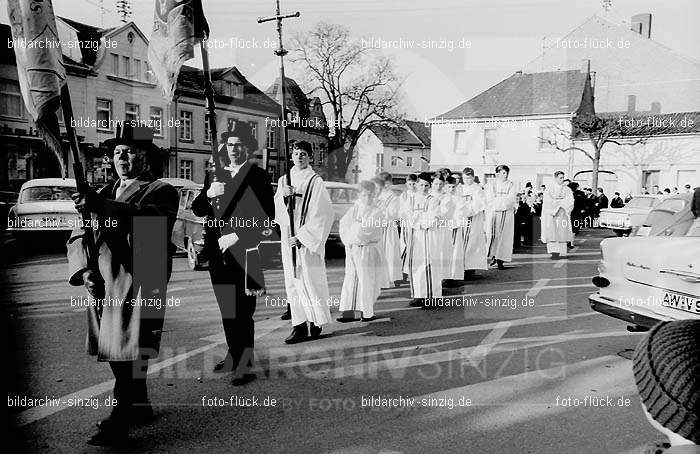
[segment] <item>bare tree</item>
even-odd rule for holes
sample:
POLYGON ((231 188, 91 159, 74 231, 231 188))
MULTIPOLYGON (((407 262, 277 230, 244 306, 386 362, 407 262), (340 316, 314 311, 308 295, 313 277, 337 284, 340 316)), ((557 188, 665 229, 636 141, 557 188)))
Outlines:
POLYGON ((646 143, 650 134, 638 135, 624 126, 631 121, 631 117, 622 116, 602 118, 595 115, 577 115, 572 118, 570 131, 559 125, 554 125, 549 128, 555 133, 550 137, 539 137, 540 140, 563 152, 578 151, 582 153, 592 161, 591 188, 595 191, 598 186, 598 178, 601 154, 605 145, 611 143, 620 146, 632 146, 646 143), (587 140, 591 146, 591 152, 584 148, 574 145, 574 140, 587 140))
POLYGON ((295 36, 293 44, 295 51, 292 60, 304 74, 303 84, 310 94, 320 97, 329 121, 330 139, 328 161, 329 179, 343 180, 355 153, 355 147, 361 135, 369 128, 376 125, 402 125, 402 117, 399 107, 399 88, 401 83, 389 58, 379 55, 374 55, 357 40, 351 39, 349 29, 340 25, 320 22, 309 31, 295 36))

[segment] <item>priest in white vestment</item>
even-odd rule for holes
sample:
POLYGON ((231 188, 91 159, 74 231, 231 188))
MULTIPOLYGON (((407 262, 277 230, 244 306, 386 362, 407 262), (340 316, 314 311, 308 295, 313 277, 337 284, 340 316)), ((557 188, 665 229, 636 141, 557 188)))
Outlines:
POLYGON ((558 171, 554 173, 554 184, 547 187, 544 191, 541 217, 543 225, 542 228, 541 241, 547 244, 547 251, 554 260, 567 255, 567 244, 573 236, 570 217, 574 202, 572 190, 564 183, 564 172, 558 171))
POLYGON ((309 165, 312 148, 308 142, 300 141, 295 143, 292 152, 292 159, 294 166, 290 169, 291 187, 287 186, 286 176, 280 177, 275 198, 275 221, 280 225, 282 258, 287 299, 291 309, 293 332, 284 342, 291 344, 320 337, 322 326, 331 322, 329 305, 330 301, 325 262, 325 246, 334 218, 334 213, 329 195, 321 178, 309 165), (290 236, 290 225, 286 202, 290 197, 294 197, 294 214, 295 236, 290 236), (292 250, 296 256, 296 276, 293 267, 292 250))

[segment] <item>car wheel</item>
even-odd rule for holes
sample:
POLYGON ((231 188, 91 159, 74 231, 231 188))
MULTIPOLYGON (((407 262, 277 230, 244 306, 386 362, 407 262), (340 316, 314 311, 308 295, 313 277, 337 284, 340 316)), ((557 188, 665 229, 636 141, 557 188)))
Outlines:
POLYGON ((202 268, 196 251, 194 247, 194 242, 187 240, 187 256, 189 268, 192 270, 199 270, 202 268))

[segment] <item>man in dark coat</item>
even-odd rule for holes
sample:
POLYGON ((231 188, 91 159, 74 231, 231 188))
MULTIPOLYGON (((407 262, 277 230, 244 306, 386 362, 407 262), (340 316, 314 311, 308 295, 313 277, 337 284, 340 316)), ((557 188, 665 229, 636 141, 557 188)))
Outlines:
POLYGON ((615 196, 613 198, 610 202, 610 207, 613 208, 620 208, 624 207, 625 203, 621 197, 619 192, 615 192, 615 196))
POLYGON ((233 130, 222 135, 223 147, 219 150, 217 167, 209 174, 202 190, 192 203, 192 210, 195 215, 208 217, 205 232, 205 247, 213 289, 220 309, 228 350, 226 357, 215 366, 214 372, 234 372, 233 386, 242 386, 256 377, 250 373, 253 362, 254 338, 254 327, 253 316, 256 304, 256 294, 262 293, 263 287, 260 257, 255 248, 272 233, 274 214, 273 191, 268 173, 248 159, 258 147, 249 125, 241 121, 235 121, 233 130))
POLYGON ((574 206, 571 213, 572 229, 574 234, 578 233, 580 229, 584 224, 584 220, 587 214, 587 199, 585 193, 579 189, 579 184, 576 182, 571 182, 569 186, 573 193, 574 201, 574 206))
POLYGON ((152 410, 147 398, 146 375, 148 360, 158 356, 166 302, 166 289, 172 267, 172 254, 170 239, 178 208, 178 195, 175 188, 154 178, 160 164, 160 150, 152 144, 153 131, 149 128, 132 127, 126 122, 122 136, 104 142, 113 152, 113 161, 119 180, 96 191, 73 195, 77 211, 92 215, 95 245, 98 251, 98 269, 89 269, 82 228, 75 228, 67 244, 70 285, 84 285, 92 298, 87 308, 88 321, 87 348, 89 354, 98 356, 98 361, 108 361, 115 377, 114 396, 117 402, 109 418, 98 424, 99 430, 87 443, 97 445, 119 444, 127 439, 129 424, 152 417, 152 410))

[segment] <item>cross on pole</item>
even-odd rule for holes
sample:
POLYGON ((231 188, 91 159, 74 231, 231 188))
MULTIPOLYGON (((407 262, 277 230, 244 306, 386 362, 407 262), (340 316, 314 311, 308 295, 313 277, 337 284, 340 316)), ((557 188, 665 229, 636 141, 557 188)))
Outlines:
MULTIPOLYGON (((275 20, 277 23, 277 30, 279 42, 279 47, 274 52, 280 59, 280 105, 281 103, 280 127, 282 142, 284 148, 285 166, 289 165, 290 159, 286 126, 286 111, 285 86, 284 56, 289 52, 283 47, 282 30, 283 20, 289 18, 301 16, 298 11, 292 14, 281 15, 280 10, 280 0, 276 0, 276 12, 275 16, 264 18, 258 18, 258 23, 262 23, 275 20)), ((294 210, 295 200, 292 196, 288 198, 287 209, 290 222, 290 236, 295 237, 294 210)), ((296 256, 295 249, 292 247, 292 258, 294 274, 296 278, 296 256)), ((286 173, 286 185, 291 187, 291 176, 289 170, 286 173)))

